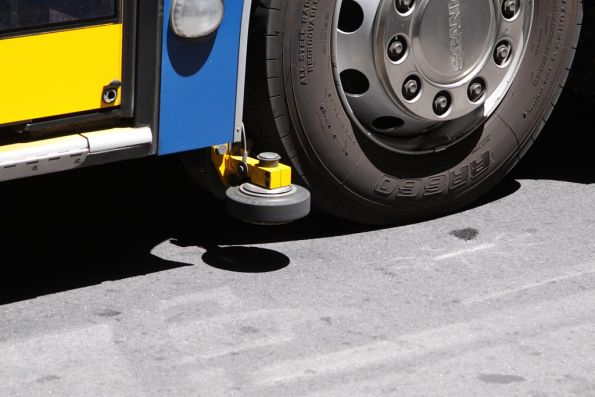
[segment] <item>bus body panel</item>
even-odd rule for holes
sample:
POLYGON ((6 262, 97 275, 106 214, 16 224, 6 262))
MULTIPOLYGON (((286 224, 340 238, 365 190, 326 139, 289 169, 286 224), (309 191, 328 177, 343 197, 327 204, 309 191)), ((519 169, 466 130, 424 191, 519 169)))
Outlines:
POLYGON ((170 28, 170 18, 171 0, 165 0, 164 8, 160 105, 159 140, 158 154, 162 155, 193 150, 217 144, 233 141, 234 137, 238 80, 240 37, 242 21, 243 1, 226 1, 223 21, 219 29, 212 36, 196 41, 187 41, 176 36, 170 28))
POLYGON ((17 1, 9 4, 14 7, 0 13, 0 72, 3 77, 3 94, 0 98, 0 125, 4 125, 120 106, 120 95, 106 103, 103 99, 104 88, 114 82, 122 81, 122 53, 123 27, 118 11, 120 2, 114 2, 109 10, 90 8, 88 13, 82 13, 66 1, 54 2, 55 9, 40 3, 34 18, 30 9, 17 1), (10 25, 3 21, 8 11, 12 20, 10 25), (58 11, 69 11, 71 15, 58 11), (101 17, 107 12, 107 17, 101 17))

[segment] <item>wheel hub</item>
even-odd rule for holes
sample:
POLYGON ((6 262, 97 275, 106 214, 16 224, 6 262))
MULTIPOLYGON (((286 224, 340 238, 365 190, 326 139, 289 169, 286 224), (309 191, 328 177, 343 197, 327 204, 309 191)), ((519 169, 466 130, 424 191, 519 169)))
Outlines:
POLYGON ((533 14, 533 1, 527 0, 340 0, 335 19, 334 54, 339 90, 352 121, 371 138, 385 147, 401 151, 404 138, 417 138, 417 150, 427 150, 427 144, 420 144, 420 136, 431 136, 435 142, 440 130, 449 131, 447 139, 437 140, 447 144, 454 143, 452 131, 459 131, 459 137, 476 127, 495 110, 513 81, 525 48, 533 14))
POLYGON ((492 0, 451 0, 447 6, 444 1, 431 1, 420 4, 420 10, 414 14, 411 28, 413 45, 412 52, 416 66, 422 75, 436 84, 453 84, 462 80, 476 69, 486 58, 494 41, 496 23, 492 0))

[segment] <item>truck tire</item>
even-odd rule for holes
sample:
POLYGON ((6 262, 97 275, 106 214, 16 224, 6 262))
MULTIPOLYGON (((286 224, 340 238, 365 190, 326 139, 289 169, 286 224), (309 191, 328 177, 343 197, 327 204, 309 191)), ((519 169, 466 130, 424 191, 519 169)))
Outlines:
POLYGON ((453 212, 472 202, 499 182, 522 158, 539 134, 553 110, 570 70, 578 41, 582 17, 582 1, 534 0, 254 0, 248 54, 246 118, 247 130, 259 149, 279 151, 294 168, 297 180, 311 191, 314 204, 320 209, 340 217, 367 224, 390 224, 411 222, 453 212))

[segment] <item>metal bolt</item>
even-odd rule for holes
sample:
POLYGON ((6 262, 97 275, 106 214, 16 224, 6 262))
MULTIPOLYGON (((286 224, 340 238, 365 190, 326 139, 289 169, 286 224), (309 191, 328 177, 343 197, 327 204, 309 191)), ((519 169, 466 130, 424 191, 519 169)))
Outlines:
POLYGON ((389 45, 388 50, 388 56, 393 62, 397 62, 401 60, 404 56, 406 52, 407 48, 407 44, 404 38, 398 36, 392 40, 389 45))
POLYGON ((404 84, 402 92, 403 96, 406 100, 412 100, 416 98, 419 93, 421 87, 421 83, 417 77, 413 76, 407 79, 404 84))
POLYGON ((412 9, 414 2, 414 0, 396 0, 396 6, 397 10, 401 13, 406 13, 412 9))
POLYGON ((259 161, 259 165, 263 167, 267 167, 274 168, 278 166, 281 159, 281 157, 279 154, 272 152, 263 152, 256 157, 259 161))
POLYGON ((112 80, 109 84, 103 87, 102 96, 103 103, 110 104, 114 103, 117 99, 119 94, 118 91, 122 84, 119 80, 112 80))
POLYGON ((103 96, 103 101, 108 104, 114 103, 117 99, 118 93, 117 89, 113 88, 111 88, 105 90, 103 96))
POLYGON ((495 62, 500 66, 504 66, 509 59, 512 52, 512 47, 510 43, 506 42, 501 42, 496 48, 494 55, 495 62))
POLYGON ((451 102, 451 98, 449 94, 445 92, 442 92, 438 94, 434 100, 433 105, 433 109, 435 114, 439 116, 444 116, 442 115, 446 114, 450 107, 451 102))
POLYGON ((238 163, 237 168, 237 172, 240 177, 241 178, 243 179, 248 177, 248 168, 247 164, 243 163, 238 163))
POLYGON ((515 17, 520 7, 519 0, 505 0, 503 4, 502 9, 503 16, 507 19, 511 19, 515 17))
POLYGON ((482 79, 477 79, 473 81, 472 81, 470 85, 469 84, 468 95, 470 101, 475 102, 479 101, 483 96, 485 92, 485 84, 482 79))

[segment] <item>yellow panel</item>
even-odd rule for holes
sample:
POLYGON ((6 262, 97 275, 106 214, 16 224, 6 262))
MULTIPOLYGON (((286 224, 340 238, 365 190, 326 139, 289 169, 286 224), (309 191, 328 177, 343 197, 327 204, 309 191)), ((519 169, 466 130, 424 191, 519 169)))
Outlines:
MULTIPOLYGON (((0 98, 0 124, 4 124, 101 108, 106 106, 102 101, 103 87, 113 81, 122 79, 122 24, 111 24, 0 40, 0 74, 2 78, 2 94, 0 98)), ((116 106, 120 104, 120 94, 117 100, 109 106, 116 106)))

